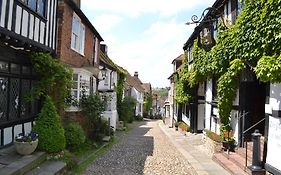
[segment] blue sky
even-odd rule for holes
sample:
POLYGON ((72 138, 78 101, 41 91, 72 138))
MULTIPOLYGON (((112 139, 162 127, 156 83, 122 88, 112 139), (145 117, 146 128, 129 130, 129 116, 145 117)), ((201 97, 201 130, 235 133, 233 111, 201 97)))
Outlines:
POLYGON ((194 25, 190 26, 185 25, 185 22, 190 21, 191 16, 195 14, 199 16, 205 8, 212 5, 215 0, 131 0, 81 0, 82 4, 81 8, 86 15, 103 38, 108 47, 108 55, 115 63, 125 68, 133 75, 135 71, 139 71, 139 76, 142 82, 146 83, 150 82, 153 87, 164 87, 169 86, 168 78, 173 71, 171 63, 173 59, 183 53, 182 47, 195 27, 194 25))

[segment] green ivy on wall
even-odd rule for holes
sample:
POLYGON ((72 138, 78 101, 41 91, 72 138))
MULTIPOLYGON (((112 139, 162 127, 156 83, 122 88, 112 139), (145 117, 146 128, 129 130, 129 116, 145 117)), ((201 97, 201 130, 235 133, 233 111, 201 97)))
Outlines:
POLYGON ((32 88, 30 93, 29 100, 38 99, 42 96, 50 96, 58 110, 63 109, 65 103, 65 99, 69 96, 72 85, 72 69, 60 63, 49 54, 48 53, 44 53, 38 52, 40 53, 33 53, 31 57, 32 67, 33 65, 33 71, 37 74, 40 79, 35 84, 32 88))
MULTIPOLYGON (((176 86, 195 86, 199 83, 204 81, 213 76, 218 77, 218 101, 219 113, 222 123, 226 125, 229 123, 229 118, 232 107, 232 103, 236 95, 236 92, 239 85, 239 75, 246 67, 245 62, 255 68, 255 72, 260 81, 276 83, 281 82, 281 29, 281 0, 260 0, 258 1, 246 0, 246 4, 243 6, 243 10, 237 18, 235 24, 228 26, 228 29, 224 28, 220 25, 218 36, 216 39, 217 45, 212 48, 210 52, 205 52, 203 49, 199 48, 195 39, 192 53, 193 57, 193 68, 189 71, 179 71, 179 80, 186 79, 181 77, 187 77, 188 83, 180 84, 176 86)), ((182 87, 179 87, 179 93, 183 93, 182 87)))
POLYGON ((116 91, 117 97, 117 110, 119 117, 123 117, 121 116, 122 114, 122 108, 123 110, 122 106, 123 102, 122 104, 123 99, 124 83, 125 83, 126 73, 122 72, 119 72, 119 77, 117 81, 116 91))
POLYGON ((178 69, 176 75, 174 75, 175 87, 175 99, 177 103, 181 104, 185 104, 189 102, 190 102, 192 96, 191 92, 191 88, 189 85, 189 80, 188 82, 189 77, 188 70, 188 60, 187 55, 185 52, 184 57, 182 67, 178 69))

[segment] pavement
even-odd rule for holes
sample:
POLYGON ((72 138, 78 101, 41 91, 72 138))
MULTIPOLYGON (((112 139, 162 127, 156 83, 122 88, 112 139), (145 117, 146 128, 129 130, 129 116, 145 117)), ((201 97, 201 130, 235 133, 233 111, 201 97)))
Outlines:
POLYGON ((158 125, 165 134, 169 139, 171 142, 177 149, 187 160, 196 173, 196 174, 201 175, 229 175, 231 174, 222 167, 220 165, 213 161, 211 155, 208 154, 206 148, 205 150, 204 144, 202 140, 202 134, 192 134, 190 133, 184 134, 178 131, 175 131, 175 128, 169 128, 169 126, 164 124, 162 121, 159 121, 158 125))

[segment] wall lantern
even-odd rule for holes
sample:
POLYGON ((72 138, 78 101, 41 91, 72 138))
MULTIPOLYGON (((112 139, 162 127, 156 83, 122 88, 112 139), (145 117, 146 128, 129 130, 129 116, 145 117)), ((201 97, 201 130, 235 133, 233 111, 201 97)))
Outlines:
MULTIPOLYGON (((198 47, 202 48, 206 51, 210 51, 212 47, 216 45, 216 42, 214 38, 214 31, 218 28, 214 28, 214 23, 217 25, 219 19, 223 19, 222 15, 219 12, 217 8, 211 7, 207 7, 203 12, 199 20, 198 17, 199 16, 193 15, 191 18, 192 22, 187 22, 186 25, 197 24, 195 30, 198 41, 198 47)), ((224 20, 221 21, 223 21, 223 25, 227 28, 224 22, 224 20)))
POLYGON ((105 79, 107 75, 106 76, 107 70, 105 66, 104 65, 101 69, 100 67, 100 71, 101 73, 102 79, 105 79))

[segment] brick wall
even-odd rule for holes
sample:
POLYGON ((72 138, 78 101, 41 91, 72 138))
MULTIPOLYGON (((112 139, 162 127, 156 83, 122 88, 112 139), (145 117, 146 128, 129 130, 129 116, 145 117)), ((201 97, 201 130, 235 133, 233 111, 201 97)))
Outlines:
POLYGON ((84 22, 85 28, 85 34, 84 55, 82 55, 75 51, 71 49, 71 41, 72 29, 73 11, 71 7, 66 3, 65 4, 64 0, 60 0, 59 2, 58 9, 58 39, 57 54, 59 58, 59 59, 62 63, 70 65, 77 68, 78 67, 93 65, 94 39, 94 34, 87 25, 86 26, 84 22))

